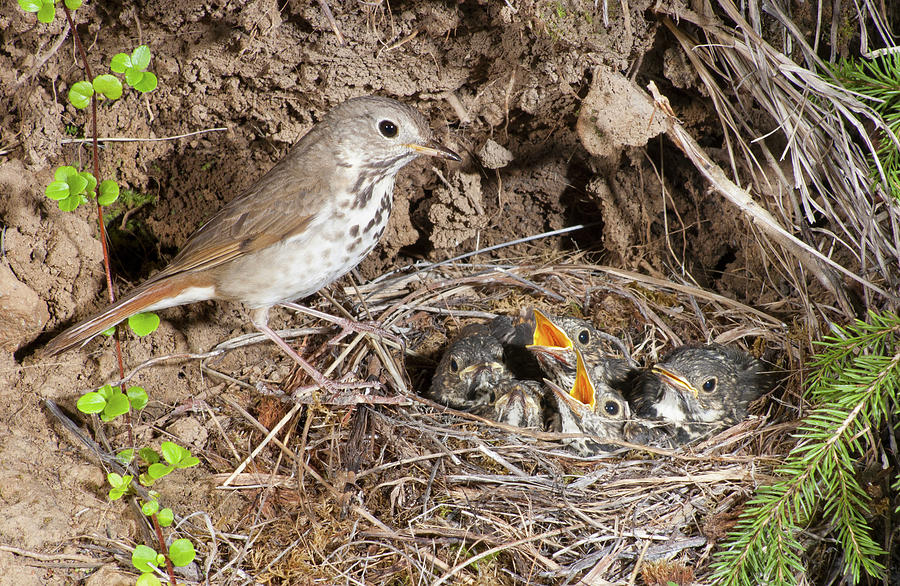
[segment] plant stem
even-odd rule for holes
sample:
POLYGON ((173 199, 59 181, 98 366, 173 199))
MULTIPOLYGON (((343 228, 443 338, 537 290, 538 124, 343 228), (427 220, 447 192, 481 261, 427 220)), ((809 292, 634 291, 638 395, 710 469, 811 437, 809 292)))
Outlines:
MULTIPOLYGON (((116 299, 108 247, 108 240, 103 217, 102 206, 97 202, 97 209, 101 243, 110 303, 114 303, 116 299)), ((96 91, 91 95, 91 134, 93 173, 99 184, 100 174, 100 158, 98 144, 97 119, 97 104, 96 91)), ((93 77, 86 51, 81 41, 70 11, 66 5, 62 3, 66 18, 72 31, 74 41, 88 79, 93 81, 93 77)), ((117 326, 115 338, 116 352, 120 378, 124 378, 125 372, 117 326)), ((129 419, 129 439, 132 446, 134 445, 131 425, 129 419)), ((123 394, 127 391, 122 384, 119 388, 123 394)))
MULTIPOLYGON (((158 541, 163 552, 167 552, 167 550, 161 528, 158 522, 157 516, 155 513, 150 516, 158 541)), ((167 553, 165 556, 166 565, 166 569, 170 579, 170 584, 173 586, 177 586, 177 581, 175 577, 173 565, 167 553)))

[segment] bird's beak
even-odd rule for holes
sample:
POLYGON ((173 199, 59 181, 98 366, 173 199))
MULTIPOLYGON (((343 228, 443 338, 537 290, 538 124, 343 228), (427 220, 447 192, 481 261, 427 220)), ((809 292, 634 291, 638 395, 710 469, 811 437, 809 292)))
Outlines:
POLYGON ((588 409, 587 405, 576 399, 568 392, 564 390, 553 382, 548 379, 544 379, 545 385, 553 391, 555 395, 559 398, 578 419, 582 418, 588 409))
POLYGON ((431 140, 426 145, 414 144, 412 143, 404 145, 418 153, 424 155, 452 160, 458 162, 462 160, 457 153, 433 140, 431 140))
POLYGON ((677 389, 692 394, 696 399, 699 395, 699 390, 694 387, 686 379, 675 373, 659 366, 657 364, 651 368, 651 372, 659 376, 662 381, 667 383, 677 389))
POLYGON ((533 336, 533 343, 525 347, 540 346, 568 349, 573 347, 573 343, 565 333, 555 325, 543 314, 538 310, 534 308, 535 324, 535 328, 533 336))
POLYGON ((503 365, 497 362, 490 362, 486 363, 479 363, 471 365, 459 371, 458 375, 461 379, 470 376, 475 381, 480 384, 490 383, 492 379, 496 379, 496 374, 503 372, 503 365))
POLYGON ((596 389, 587 374, 581 352, 576 350, 577 364, 576 375, 573 388, 568 392, 573 398, 586 405, 593 411, 596 404, 596 389))

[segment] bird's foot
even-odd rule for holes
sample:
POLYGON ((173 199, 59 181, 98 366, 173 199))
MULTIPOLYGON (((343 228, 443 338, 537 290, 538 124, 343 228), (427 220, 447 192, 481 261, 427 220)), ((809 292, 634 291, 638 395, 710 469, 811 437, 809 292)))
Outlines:
POLYGON ((394 342, 397 346, 405 349, 405 345, 402 339, 377 322, 373 321, 359 321, 352 319, 333 315, 290 302, 284 302, 283 306, 333 323, 341 328, 340 332, 327 343, 331 345, 336 345, 348 335, 353 332, 380 337, 394 342))

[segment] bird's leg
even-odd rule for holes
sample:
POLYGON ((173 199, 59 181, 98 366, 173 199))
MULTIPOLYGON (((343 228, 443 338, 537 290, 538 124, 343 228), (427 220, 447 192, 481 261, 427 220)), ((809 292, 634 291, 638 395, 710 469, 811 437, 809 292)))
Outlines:
POLYGON ((347 318, 336 316, 310 308, 291 302, 283 302, 280 305, 299 312, 331 322, 341 327, 342 331, 331 341, 331 344, 336 344, 352 331, 357 333, 375 335, 393 341, 400 347, 404 347, 404 342, 397 336, 375 322, 362 322, 347 318))
MULTIPOLYGON (((360 388, 360 383, 338 383, 328 379, 307 361, 298 354, 290 345, 268 326, 268 307, 250 310, 251 320, 255 327, 273 341, 276 345, 296 362, 312 379, 322 390, 333 393, 339 390, 360 388)), ((367 383, 362 386, 368 387, 372 385, 367 383)))

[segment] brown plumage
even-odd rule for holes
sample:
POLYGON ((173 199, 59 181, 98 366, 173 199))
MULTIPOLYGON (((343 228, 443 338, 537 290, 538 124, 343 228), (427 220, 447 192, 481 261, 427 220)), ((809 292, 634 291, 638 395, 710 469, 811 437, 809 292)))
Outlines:
POLYGON ((252 322, 310 372, 302 359, 267 326, 267 313, 272 305, 306 297, 351 270, 375 246, 384 231, 391 208, 394 177, 401 168, 421 154, 459 160, 459 156, 434 141, 426 120, 417 110, 392 99, 376 97, 350 99, 327 114, 273 168, 211 218, 189 240, 168 266, 99 314, 65 330, 49 343, 44 351, 51 356, 77 346, 133 314, 211 299, 242 302, 249 307, 252 322))

